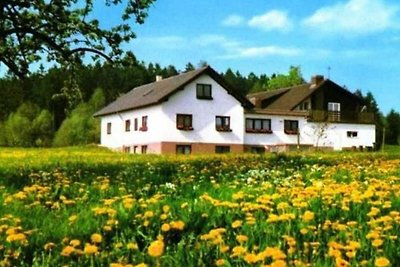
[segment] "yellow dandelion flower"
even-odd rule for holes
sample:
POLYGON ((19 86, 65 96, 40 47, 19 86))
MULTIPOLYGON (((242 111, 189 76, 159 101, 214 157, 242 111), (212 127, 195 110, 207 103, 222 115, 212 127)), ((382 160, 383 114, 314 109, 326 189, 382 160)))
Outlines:
POLYGON ((215 265, 217 266, 221 266, 225 265, 225 260, 223 259, 219 259, 215 261, 215 265))
POLYGON ((102 241, 102 235, 97 233, 95 233, 91 235, 91 241, 94 243, 101 243, 102 241))
POLYGON ((135 267, 148 267, 148 265, 144 263, 141 263, 134 266, 135 267))
POLYGON ((179 220, 180 221, 174 221, 170 223, 171 228, 174 229, 179 230, 183 230, 185 226, 185 223, 183 221, 179 220))
POLYGON ((378 257, 375 261, 375 266, 378 267, 385 267, 390 265, 390 262, 387 258, 383 257, 378 257))
POLYGON ((164 232, 168 232, 171 228, 169 224, 168 223, 164 223, 163 225, 162 223, 161 230, 164 232))
POLYGON ((383 244, 383 240, 381 239, 374 239, 372 242, 372 246, 375 247, 379 247, 383 244))
POLYGON ((252 253, 247 253, 244 257, 243 259, 247 262, 245 263, 252 264, 256 263, 259 259, 256 254, 252 253))
POLYGON ((307 210, 307 212, 306 210, 302 217, 303 221, 308 222, 314 219, 314 213, 310 211, 307 210))
POLYGON ((18 233, 14 234, 8 235, 6 239, 8 243, 9 242, 26 241, 26 235, 22 233, 18 233))
POLYGON ((166 205, 165 205, 162 207, 163 213, 168 213, 170 210, 170 206, 166 205))
POLYGON ((56 244, 52 242, 48 242, 50 243, 46 243, 44 246, 44 250, 49 251, 47 250, 52 250, 55 246, 56 248, 56 244))
POLYGON ((74 254, 75 248, 71 246, 67 246, 65 247, 64 247, 60 254, 62 255, 60 256, 69 257, 73 252, 74 254))
POLYGON ((79 246, 81 243, 81 241, 77 239, 72 239, 74 240, 71 240, 69 244, 73 247, 74 247, 74 248, 79 246))
POLYGON ((160 217, 161 220, 166 220, 168 217, 168 215, 166 214, 161 214, 160 217))
POLYGON ((164 252, 164 242, 161 240, 155 240, 157 241, 153 241, 148 248, 148 254, 152 257, 160 257, 164 252))
POLYGON ((243 243, 247 241, 248 241, 248 237, 245 235, 238 235, 237 234, 236 239, 239 243, 243 243))
POLYGON ((232 223, 231 227, 232 226, 233 229, 238 228, 242 226, 242 221, 240 220, 236 220, 232 223))
POLYGON ((138 249, 138 245, 136 243, 130 242, 126 245, 127 247, 127 249, 132 250, 137 250, 138 249))
POLYGON ((89 243, 85 244, 84 251, 84 253, 87 255, 91 255, 96 254, 100 251, 98 251, 98 247, 96 245, 88 244, 89 243))
POLYGON ((282 260, 277 260, 273 262, 272 262, 270 266, 271 267, 286 267, 286 262, 282 260))

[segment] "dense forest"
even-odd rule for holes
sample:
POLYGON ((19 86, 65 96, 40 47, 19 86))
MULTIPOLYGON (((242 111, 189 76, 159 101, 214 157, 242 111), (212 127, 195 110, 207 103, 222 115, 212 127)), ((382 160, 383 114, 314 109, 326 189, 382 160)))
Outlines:
MULTIPOLYGON (((168 77, 203 66, 207 62, 199 62, 196 67, 189 62, 182 71, 171 65, 163 67, 156 63, 147 64, 138 61, 132 56, 126 59, 125 64, 111 66, 107 63, 97 63, 93 65, 83 65, 79 67, 69 68, 52 67, 47 71, 42 67, 24 79, 15 78, 15 76, 7 75, 0 80, 0 146, 20 146, 24 147, 37 146, 62 146, 95 143, 99 142, 99 121, 92 117, 93 113, 108 103, 137 86, 155 81, 157 75, 168 77)), ((300 67, 291 66, 286 74, 258 75, 251 73, 246 76, 237 71, 229 69, 220 74, 238 90, 245 94, 290 86, 305 82, 302 76, 300 67)), ((375 112, 377 128, 377 143, 381 142, 385 126, 386 143, 398 144, 400 129, 400 114, 393 110, 385 117, 381 112, 373 96, 369 91, 365 96, 358 89, 355 93, 365 100, 369 110, 375 112)))

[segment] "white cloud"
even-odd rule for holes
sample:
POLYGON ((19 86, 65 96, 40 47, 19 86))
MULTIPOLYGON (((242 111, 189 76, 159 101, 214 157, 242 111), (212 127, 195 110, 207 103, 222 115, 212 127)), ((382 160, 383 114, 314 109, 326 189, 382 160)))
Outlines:
POLYGON ((222 21, 222 25, 225 26, 236 26, 240 25, 244 22, 244 18, 242 16, 235 14, 233 14, 229 16, 222 21))
POLYGON ((289 30, 292 26, 292 24, 288 17, 286 12, 284 11, 276 10, 272 10, 262 15, 256 16, 255 16, 249 20, 248 24, 249 26, 260 29, 266 31, 279 30, 284 31, 289 30))
MULTIPOLYGON (((301 50, 297 48, 290 48, 275 46, 260 46, 256 47, 249 47, 240 49, 235 57, 246 58, 266 57, 269 56, 285 56, 287 57, 298 56, 302 54, 301 50)), ((232 55, 233 58, 236 55, 232 55)))
POLYGON ((395 16, 398 10, 398 6, 388 5, 382 0, 350 0, 346 2, 341 2, 335 5, 323 7, 302 22, 307 26, 314 28, 322 32, 338 32, 354 34, 366 34, 385 30, 394 26, 395 16))

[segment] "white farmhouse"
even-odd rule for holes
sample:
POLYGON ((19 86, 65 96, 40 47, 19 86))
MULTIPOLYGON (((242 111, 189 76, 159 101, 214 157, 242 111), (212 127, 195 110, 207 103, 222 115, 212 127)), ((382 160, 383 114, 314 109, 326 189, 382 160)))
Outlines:
POLYGON ((228 152, 259 152, 295 149, 307 147, 320 147, 338 150, 357 148, 373 148, 375 140, 375 127, 372 114, 366 112, 361 99, 329 80, 325 80, 322 76, 315 76, 310 83, 299 86, 243 96, 210 67, 202 68, 165 79, 159 79, 155 82, 135 88, 96 113, 95 116, 101 118, 101 145, 114 149, 134 153, 189 154, 223 153, 228 152))

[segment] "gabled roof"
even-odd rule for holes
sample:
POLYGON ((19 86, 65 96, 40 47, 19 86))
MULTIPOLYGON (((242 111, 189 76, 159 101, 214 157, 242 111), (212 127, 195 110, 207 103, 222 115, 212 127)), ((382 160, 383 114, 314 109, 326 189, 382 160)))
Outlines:
POLYGON ((99 111, 94 114, 95 117, 141 108, 161 103, 165 101, 176 92, 183 89, 188 84, 203 74, 207 74, 211 77, 224 88, 246 108, 251 108, 252 106, 251 102, 239 92, 228 84, 218 73, 209 66, 204 67, 164 79, 163 80, 140 86, 133 89, 120 97, 99 111))
POLYGON ((342 90, 351 97, 355 98, 359 101, 361 101, 357 96, 340 86, 328 79, 326 79, 316 85, 310 83, 306 83, 301 85, 264 92, 252 94, 246 96, 250 99, 255 98, 262 101, 275 97, 277 98, 265 107, 266 110, 270 110, 291 111, 317 91, 327 86, 335 86, 338 90, 342 90))

